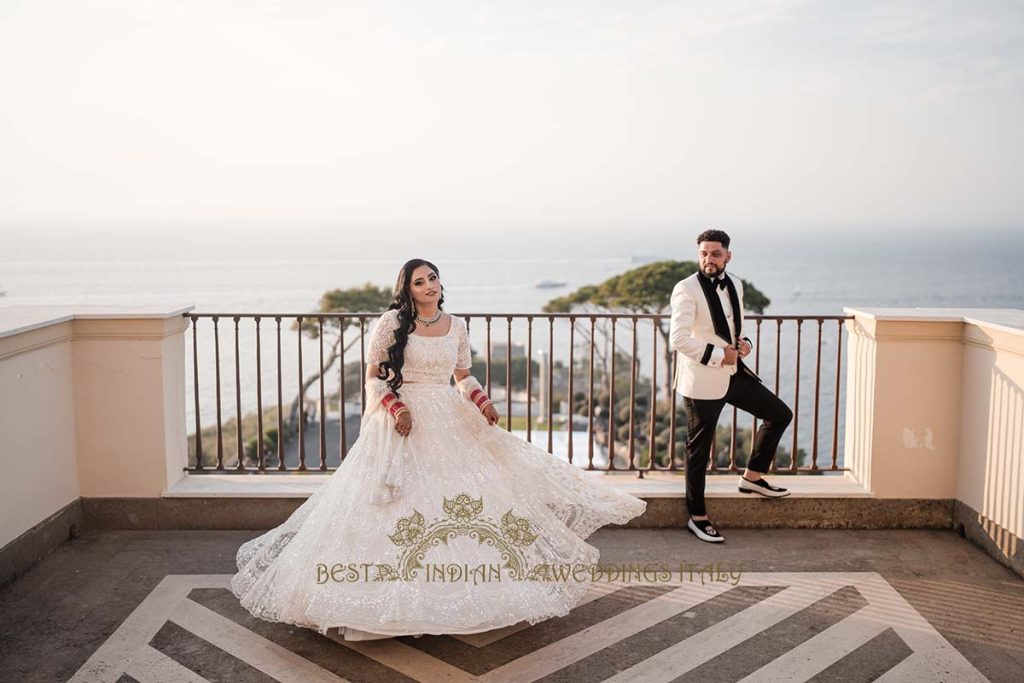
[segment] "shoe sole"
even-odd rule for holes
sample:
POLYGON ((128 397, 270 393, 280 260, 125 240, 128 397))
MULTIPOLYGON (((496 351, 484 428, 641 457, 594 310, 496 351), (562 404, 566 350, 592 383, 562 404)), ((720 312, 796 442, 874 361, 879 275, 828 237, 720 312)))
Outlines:
POLYGON ((770 498, 779 498, 789 496, 791 492, 787 491, 779 494, 765 493, 757 490, 753 490, 741 488, 738 488, 739 492, 745 494, 754 494, 759 495, 763 497, 770 498))

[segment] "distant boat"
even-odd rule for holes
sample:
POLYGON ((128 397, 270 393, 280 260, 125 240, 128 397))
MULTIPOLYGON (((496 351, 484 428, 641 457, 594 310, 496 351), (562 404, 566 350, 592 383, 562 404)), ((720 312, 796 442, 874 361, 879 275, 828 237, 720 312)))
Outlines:
POLYGON ((535 288, 544 289, 550 289, 559 288, 567 286, 566 282, 550 280, 551 279, 542 279, 534 284, 535 288))

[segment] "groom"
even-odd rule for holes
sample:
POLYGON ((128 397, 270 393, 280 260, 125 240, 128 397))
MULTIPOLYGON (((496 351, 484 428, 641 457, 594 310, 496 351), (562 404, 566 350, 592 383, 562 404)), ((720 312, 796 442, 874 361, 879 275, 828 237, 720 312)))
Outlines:
POLYGON ((753 452, 738 485, 740 492, 772 497, 789 496, 789 490, 769 484, 762 476, 768 471, 781 438, 792 419, 792 412, 742 361, 753 350, 750 338, 742 336, 743 310, 743 286, 739 279, 730 278, 724 271, 731 258, 730 237, 722 230, 706 230, 697 237, 699 272, 675 284, 671 297, 670 346, 679 356, 673 387, 683 395, 688 417, 686 480, 686 498, 689 515, 688 529, 701 540, 716 543, 725 541, 708 519, 704 497, 706 473, 720 413, 727 402, 763 421, 753 440, 753 452))

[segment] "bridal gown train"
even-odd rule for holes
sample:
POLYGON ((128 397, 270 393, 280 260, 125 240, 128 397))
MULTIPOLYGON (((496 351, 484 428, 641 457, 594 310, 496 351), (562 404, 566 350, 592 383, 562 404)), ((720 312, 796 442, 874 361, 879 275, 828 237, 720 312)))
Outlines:
MULTIPOLYGON (((583 540, 604 524, 626 522, 645 511, 646 502, 604 483, 500 427, 489 425, 483 415, 449 381, 455 368, 470 368, 471 358, 466 320, 452 315, 449 333, 432 338, 411 333, 406 347, 400 396, 411 412, 414 425, 408 438, 396 434, 391 416, 368 401, 359 436, 340 466, 283 524, 241 545, 236 556, 238 571, 229 584, 241 605, 258 618, 310 628, 324 634, 335 628, 345 640, 364 640, 403 635, 476 633, 527 621, 531 624, 568 613, 582 599, 590 584, 580 576, 570 577, 564 568, 597 565, 600 551, 583 540)), ((385 361, 397 324, 396 310, 382 315, 370 338, 367 363, 385 361)))

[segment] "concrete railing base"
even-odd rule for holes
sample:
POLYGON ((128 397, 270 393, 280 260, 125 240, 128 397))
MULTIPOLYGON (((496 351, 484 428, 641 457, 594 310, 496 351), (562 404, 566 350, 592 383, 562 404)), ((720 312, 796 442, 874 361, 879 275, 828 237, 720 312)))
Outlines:
POLYGON ((957 500, 954 505, 953 520, 954 529, 959 534, 985 550, 988 554, 1020 576, 1024 577, 1024 543, 1020 538, 979 513, 967 504, 957 500))
MULTIPOLYGON (((859 498, 825 498, 793 497, 773 500, 730 497, 708 498, 708 504, 715 522, 723 528, 909 529, 918 528, 953 529, 953 500, 914 500, 859 498)), ((305 498, 287 497, 234 498, 218 496, 187 498, 178 497, 148 498, 90 498, 82 500, 84 522, 87 528, 126 529, 223 529, 268 530, 281 524, 304 502, 305 498)), ((683 497, 644 497, 648 505, 645 513, 624 525, 608 525, 620 528, 684 528, 688 518, 683 497)))
MULTIPOLYGON (((897 499, 814 497, 788 497, 780 499, 730 497, 707 498, 709 515, 720 528, 899 529, 927 528, 932 529, 952 529, 953 501, 938 499, 897 499)), ((626 528, 685 528, 688 518, 683 498, 647 498, 648 507, 644 514, 628 523, 626 528)))
POLYGON ((65 506, 0 549, 0 588, 26 572, 70 538, 78 536, 83 526, 82 499, 78 499, 65 506))

